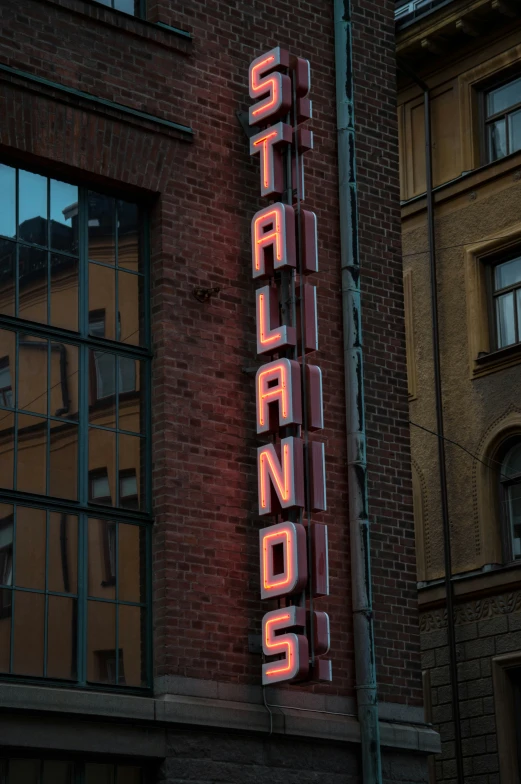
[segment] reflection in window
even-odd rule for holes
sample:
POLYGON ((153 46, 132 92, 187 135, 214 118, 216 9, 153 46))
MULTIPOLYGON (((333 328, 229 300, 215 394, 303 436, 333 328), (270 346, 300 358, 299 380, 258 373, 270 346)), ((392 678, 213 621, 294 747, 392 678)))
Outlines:
POLYGON ((521 558, 521 442, 517 442, 508 451, 502 464, 501 471, 503 503, 503 514, 506 532, 505 545, 507 560, 516 560, 521 558))
MULTIPOLYGON (((143 323, 145 278, 142 250, 141 212, 137 205, 44 175, 0 164, 0 491, 12 491, 13 503, 0 505, 0 671, 3 676, 47 678, 57 681, 139 687, 148 685, 145 632, 147 625, 146 571, 149 546, 147 500, 141 488, 147 484, 146 445, 148 435, 142 411, 148 408, 143 393, 150 364, 143 323), (88 313, 87 323, 80 323, 79 314, 88 313)), ((130 4, 115 0, 114 7, 131 12, 130 4)), ((43 781, 52 781, 52 771, 44 768, 43 781)))
POLYGON ((489 91, 485 94, 485 112, 486 120, 485 124, 487 160, 493 161, 521 149, 521 78, 517 78, 505 84, 489 91))
MULTIPOLYGON (((12 587, 13 569, 13 515, 11 514, 0 521, 0 583, 2 587, 12 587)), ((0 619, 11 616, 12 596, 12 591, 0 590, 0 619)))
POLYGON ((12 408, 13 406, 12 384, 9 363, 9 357, 3 357, 0 361, 0 405, 12 408))
POLYGON ((495 317, 496 337, 496 345, 498 349, 521 342, 521 256, 502 262, 493 266, 493 301, 495 317))

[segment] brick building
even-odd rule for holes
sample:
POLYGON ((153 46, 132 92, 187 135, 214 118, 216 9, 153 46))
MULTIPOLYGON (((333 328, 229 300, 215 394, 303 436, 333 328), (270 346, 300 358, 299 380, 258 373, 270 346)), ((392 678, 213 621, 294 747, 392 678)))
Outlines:
MULTIPOLYGON (((273 2, 138 0, 0 0, 0 422, 1 505, 0 514, 0 780, 5 784, 96 782, 362 781, 361 738, 354 657, 372 658, 354 634, 348 468, 365 455, 347 455, 341 232, 349 222, 339 214, 339 170, 334 82, 349 95, 354 83, 357 126, 357 193, 359 218, 348 230, 361 266, 368 485, 375 643, 383 781, 426 782, 426 754, 437 750, 437 736, 423 720, 409 445, 400 240, 393 3, 273 2), (261 206, 258 159, 250 157, 247 122, 249 66, 253 59, 279 45, 311 61, 314 149, 306 157, 306 203, 318 216, 320 269, 316 276, 320 341, 315 360, 323 370, 325 428, 315 438, 325 444, 328 504, 315 520, 328 526, 330 593, 315 604, 330 616, 332 680, 262 688, 260 637, 263 615, 277 604, 260 600, 256 458, 254 374, 263 361, 256 353, 255 288, 251 273, 250 222, 261 206), (335 74, 335 4, 338 24, 352 44, 353 71, 335 74)), ((337 66, 345 54, 337 40, 337 66)))
POLYGON ((519 509, 521 421, 519 393, 521 379, 519 318, 521 269, 520 185, 521 141, 517 127, 521 97, 520 11, 518 3, 450 2, 397 3, 398 98, 401 151, 403 250, 409 377, 411 438, 423 673, 428 714, 442 738, 442 754, 431 765, 431 782, 464 782, 468 784, 509 784, 520 780, 521 716, 519 697, 521 650, 519 509), (440 390, 437 396, 433 350, 431 261, 437 273, 440 390), (431 164, 426 159, 425 107, 429 108, 431 164), (446 481, 439 482, 440 441, 446 469, 446 481))

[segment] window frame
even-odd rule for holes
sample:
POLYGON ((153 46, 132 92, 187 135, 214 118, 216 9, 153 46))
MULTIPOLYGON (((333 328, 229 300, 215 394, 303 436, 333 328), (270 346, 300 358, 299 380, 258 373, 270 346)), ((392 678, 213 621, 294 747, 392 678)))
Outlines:
POLYGON ((514 557, 513 536, 512 523, 510 518, 509 503, 509 488, 516 485, 521 486, 521 472, 515 476, 504 478, 502 471, 505 461, 510 452, 517 444, 521 444, 521 436, 512 436, 502 443, 499 454, 501 457, 500 463, 499 490, 499 502, 500 506, 499 515, 503 555, 503 561, 505 565, 510 564, 521 564, 521 555, 518 559, 514 557))
MULTIPOLYGON (((152 587, 151 580, 152 468, 151 375, 150 270, 149 217, 146 204, 118 188, 82 184, 65 177, 51 169, 28 167, 21 161, 0 160, 5 165, 16 170, 16 184, 21 170, 47 177, 47 189, 53 179, 78 187, 79 236, 78 266, 78 331, 32 321, 18 316, 0 314, 0 328, 12 331, 17 348, 20 335, 47 339, 50 347, 53 341, 64 342, 78 349, 78 493, 77 500, 67 500, 2 488, 3 503, 12 504, 16 514, 16 505, 46 509, 48 516, 53 512, 67 513, 78 517, 77 656, 77 680, 65 681, 66 687, 121 693, 122 688, 118 683, 110 684, 87 682, 87 646, 86 641, 88 616, 87 563, 88 552, 87 529, 91 518, 137 525, 145 532, 145 564, 144 599, 136 603, 117 600, 116 615, 120 606, 127 604, 146 607, 146 631, 140 645, 146 656, 146 686, 124 686, 125 693, 152 693, 152 587), (142 464, 146 466, 142 480, 142 491, 146 496, 146 506, 140 509, 113 507, 107 508, 89 499, 90 487, 88 465, 89 407, 92 403, 90 384, 92 376, 89 370, 89 353, 95 350, 111 352, 117 357, 139 359, 141 368, 139 392, 141 399, 141 415, 144 442, 142 464), (140 220, 140 243, 142 262, 142 303, 139 316, 143 345, 136 345, 93 336, 88 334, 89 296, 88 276, 89 265, 87 221, 89 191, 138 205, 140 220)), ((0 681, 24 682, 63 686, 65 682, 51 678, 0 672, 0 681)), ((18 411, 16 399, 10 408, 0 401, 0 412, 18 411)), ((20 241, 17 233, 16 238, 9 238, 17 245, 32 246, 25 240, 20 241)), ((18 366, 14 373, 18 380, 18 366)), ((53 251, 49 248, 49 260, 53 251)))
POLYGON ((146 21, 146 4, 146 0, 137 0, 138 13, 131 14, 120 9, 115 8, 114 4, 116 0, 110 0, 108 5, 102 0, 90 0, 112 11, 115 11, 120 14, 134 18, 141 19, 146 21))
POLYGON ((521 345, 521 324, 518 317, 517 310, 517 296, 515 292, 521 289, 521 282, 502 289, 496 289, 495 285, 494 276, 495 269, 502 264, 518 259, 521 261, 521 246, 515 246, 502 253, 497 253, 492 256, 483 259, 486 269, 487 303, 489 327, 492 348, 492 352, 496 352, 512 350, 521 345), (502 346, 499 345, 497 321, 497 316, 496 301, 498 297, 514 291, 514 321, 517 340, 513 343, 502 346))
POLYGON ((507 74, 504 73, 480 86, 479 116, 480 126, 480 131, 479 135, 480 141, 482 163, 485 165, 496 163, 503 160, 513 154, 521 152, 521 150, 510 151, 509 139, 508 122, 505 123, 507 150, 506 154, 501 157, 493 158, 489 155, 488 138, 487 130, 489 125, 507 117, 511 114, 521 110, 521 100, 504 111, 495 113, 489 117, 487 115, 487 97, 489 93, 518 79, 521 78, 521 72, 518 67, 515 71, 511 71, 507 74))

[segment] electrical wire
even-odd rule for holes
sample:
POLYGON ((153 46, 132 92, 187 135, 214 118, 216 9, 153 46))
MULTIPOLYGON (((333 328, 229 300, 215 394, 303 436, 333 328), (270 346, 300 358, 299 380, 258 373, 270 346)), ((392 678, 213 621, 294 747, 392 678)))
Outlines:
MULTIPOLYGON (((497 470, 489 463, 495 463, 499 466, 503 466, 503 462, 490 458, 489 462, 484 461, 461 444, 445 436, 441 436, 440 434, 411 420, 409 420, 409 424, 422 430, 443 440, 456 446, 465 452, 475 460, 492 470, 497 470)), ((508 476, 499 471, 500 476, 505 479, 509 478, 508 476)))

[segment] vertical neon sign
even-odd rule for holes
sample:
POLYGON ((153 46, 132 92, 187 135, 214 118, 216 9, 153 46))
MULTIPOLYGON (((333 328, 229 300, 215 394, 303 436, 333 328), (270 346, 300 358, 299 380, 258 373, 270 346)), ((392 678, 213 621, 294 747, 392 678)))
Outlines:
POLYGON ((322 658, 329 650, 329 616, 313 607, 313 599, 329 594, 328 543, 327 526, 312 522, 311 513, 326 510, 324 443, 309 439, 309 433, 323 429, 322 375, 319 367, 307 363, 306 355, 318 349, 316 287, 306 282, 306 277, 318 271, 317 221, 314 213, 301 207, 305 196, 303 154, 313 149, 313 133, 302 125, 312 117, 309 62, 278 47, 253 60, 249 70, 249 94, 256 101, 249 111, 249 122, 256 130, 250 141, 250 155, 260 157, 260 196, 280 199, 259 210, 251 220, 252 278, 264 284, 256 291, 257 353, 268 360, 256 374, 256 428, 259 435, 271 434, 274 440, 257 449, 258 495, 259 515, 276 517, 271 524, 259 531, 261 599, 278 600, 278 609, 267 611, 262 622, 262 646, 265 659, 261 673, 263 685, 286 681, 331 680, 331 661, 322 658), (289 298, 292 308, 285 307, 289 298))

